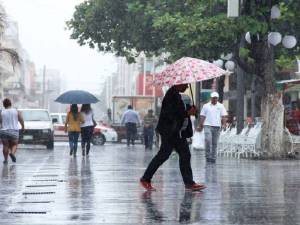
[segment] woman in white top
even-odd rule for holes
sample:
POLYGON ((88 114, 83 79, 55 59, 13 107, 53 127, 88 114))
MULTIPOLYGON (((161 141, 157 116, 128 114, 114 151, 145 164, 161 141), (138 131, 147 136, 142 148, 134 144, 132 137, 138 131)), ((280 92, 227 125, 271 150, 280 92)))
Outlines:
POLYGON ((22 117, 20 113, 16 109, 12 108, 11 100, 7 98, 2 101, 4 102, 3 103, 4 109, 1 110, 1 120, 2 126, 0 134, 3 145, 3 148, 4 164, 7 164, 8 155, 10 156, 13 162, 16 162, 16 154, 19 137, 19 129, 18 122, 20 122, 23 131, 24 129, 24 122, 22 117))
POLYGON ((88 155, 89 155, 90 148, 90 144, 94 129, 94 128, 96 125, 96 123, 93 117, 93 112, 91 108, 90 104, 83 104, 81 108, 81 114, 83 117, 84 121, 85 122, 81 124, 81 138, 82 154, 83 156, 88 155))

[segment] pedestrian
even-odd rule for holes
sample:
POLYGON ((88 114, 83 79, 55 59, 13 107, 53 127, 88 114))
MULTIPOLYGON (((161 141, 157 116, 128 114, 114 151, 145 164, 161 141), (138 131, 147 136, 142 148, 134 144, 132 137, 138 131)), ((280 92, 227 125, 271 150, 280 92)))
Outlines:
POLYGON ((203 107, 200 114, 200 121, 197 129, 198 131, 202 131, 204 127, 205 139, 205 152, 206 162, 212 163, 216 163, 217 151, 216 153, 218 139, 220 134, 221 128, 226 128, 226 120, 227 112, 224 106, 224 105, 219 102, 218 101, 219 95, 216 91, 211 93, 211 98, 210 102, 206 103, 203 107))
POLYGON ((137 134, 137 126, 141 125, 140 124, 140 119, 138 113, 135 111, 133 109, 131 105, 128 105, 128 109, 123 113, 121 120, 121 125, 124 125, 124 123, 126 128, 127 146, 129 146, 131 142, 131 144, 134 145, 136 136, 137 134))
POLYGON ((92 138, 93 134, 94 128, 97 124, 95 120, 94 119, 94 115, 90 104, 83 104, 81 108, 81 114, 83 118, 84 121, 85 122, 80 125, 81 129, 81 140, 82 154, 83 156, 88 155, 89 155, 91 138, 92 138))
POLYGON ((190 118, 191 115, 196 115, 196 109, 193 105, 188 111, 185 107, 185 105, 181 98, 180 92, 183 93, 187 89, 188 85, 186 84, 179 84, 171 87, 166 93, 162 103, 161 111, 156 129, 161 136, 161 144, 160 149, 148 166, 144 174, 140 180, 141 185, 148 190, 155 190, 151 184, 151 180, 154 174, 161 165, 167 160, 174 149, 175 149, 179 156, 179 160, 180 170, 186 190, 200 190, 206 188, 206 185, 194 183, 191 165, 191 155, 187 139, 193 136, 192 126, 190 118))
POLYGON ((84 121, 82 115, 78 112, 78 108, 77 104, 72 104, 70 110, 67 115, 65 125, 65 132, 68 132, 69 141, 70 151, 70 156, 72 156, 74 154, 75 157, 77 152, 78 141, 79 135, 81 131, 80 125, 85 122, 84 121))
POLYGON ((153 143, 154 129, 157 122, 157 120, 155 116, 153 114, 153 110, 151 109, 149 109, 147 114, 144 116, 143 125, 144 140, 145 150, 150 149, 148 150, 152 150, 153 143))
POLYGON ((16 155, 19 137, 19 130, 18 121, 21 125, 21 128, 23 132, 24 130, 24 121, 21 114, 17 109, 13 108, 12 109, 12 104, 10 99, 6 98, 3 102, 4 109, 1 110, 1 119, 2 127, 0 133, 3 146, 4 165, 8 163, 8 155, 9 155, 12 161, 16 163, 16 155))

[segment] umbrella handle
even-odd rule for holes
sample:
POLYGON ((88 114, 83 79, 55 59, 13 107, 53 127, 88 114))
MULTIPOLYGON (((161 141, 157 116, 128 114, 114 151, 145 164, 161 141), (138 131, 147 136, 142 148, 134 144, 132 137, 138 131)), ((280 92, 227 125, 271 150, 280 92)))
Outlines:
MULTIPOLYGON (((191 94, 192 102, 192 106, 195 106, 193 93, 192 88, 190 83, 189 86, 191 94)), ((195 118, 198 118, 198 114, 197 115, 196 113, 195 118)))
POLYGON ((189 86, 191 94, 192 101, 192 105, 195 105, 194 100, 192 88, 190 83, 189 86))

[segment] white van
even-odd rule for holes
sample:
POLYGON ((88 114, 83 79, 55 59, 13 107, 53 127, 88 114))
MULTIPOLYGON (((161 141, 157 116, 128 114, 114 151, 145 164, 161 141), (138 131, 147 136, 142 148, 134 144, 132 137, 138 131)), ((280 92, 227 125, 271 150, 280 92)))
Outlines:
POLYGON ((54 136, 57 137, 63 137, 67 136, 67 133, 65 133, 65 125, 67 114, 65 113, 50 113, 50 116, 52 119, 53 124, 54 128, 54 136))
POLYGON ((48 110, 44 109, 18 109, 21 113, 24 120, 25 129, 24 132, 20 132, 20 136, 19 141, 20 143, 29 144, 39 144, 46 145, 47 149, 53 149, 54 147, 54 131, 52 121, 50 116, 48 110))

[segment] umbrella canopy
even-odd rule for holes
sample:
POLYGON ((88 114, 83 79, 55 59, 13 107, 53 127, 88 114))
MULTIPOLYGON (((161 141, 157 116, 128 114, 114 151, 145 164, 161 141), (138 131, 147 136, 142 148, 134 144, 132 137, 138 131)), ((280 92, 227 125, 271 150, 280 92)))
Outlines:
POLYGON ((60 103, 67 104, 85 104, 96 103, 99 101, 95 96, 90 93, 86 91, 80 90, 70 90, 72 91, 68 91, 60 95, 55 101, 60 103))
POLYGON ((186 84, 194 82, 207 80, 221 76, 230 73, 224 70, 213 64, 206 61, 194 58, 187 57, 183 57, 167 67, 166 69, 159 73, 155 76, 154 85, 166 85, 170 86, 178 84, 186 84))

